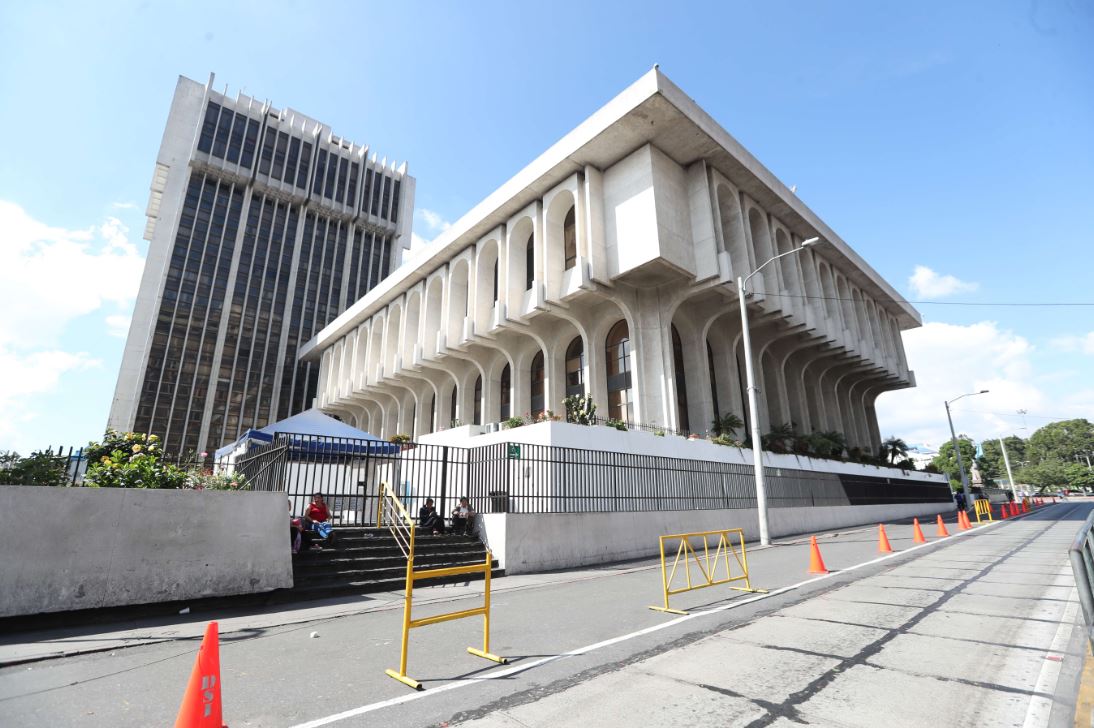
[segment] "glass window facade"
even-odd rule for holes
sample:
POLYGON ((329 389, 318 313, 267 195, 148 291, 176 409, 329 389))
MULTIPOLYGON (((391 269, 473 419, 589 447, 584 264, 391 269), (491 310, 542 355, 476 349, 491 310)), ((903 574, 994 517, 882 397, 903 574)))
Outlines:
MULTIPOLYGON (((318 363, 296 361, 301 346, 391 272, 394 236, 263 193, 261 188, 219 179, 215 172, 190 172, 162 285, 134 419, 133 429, 157 433, 171 454, 214 449, 246 432, 308 408, 317 394, 318 363)), ((342 150, 349 147, 317 147, 296 129, 277 130, 278 118, 257 119, 210 100, 199 122, 197 151, 252 170, 263 177, 352 207, 361 202, 389 219, 396 214, 400 184, 342 150)))
POLYGON ((545 371, 544 356, 541 350, 535 356, 532 361, 530 368, 530 382, 531 414, 535 416, 545 411, 545 371))
POLYGON ((633 398, 631 394, 631 386, 629 329, 625 320, 621 320, 614 325, 607 335, 605 353, 606 359, 609 417, 625 421, 631 421, 633 417, 633 398))

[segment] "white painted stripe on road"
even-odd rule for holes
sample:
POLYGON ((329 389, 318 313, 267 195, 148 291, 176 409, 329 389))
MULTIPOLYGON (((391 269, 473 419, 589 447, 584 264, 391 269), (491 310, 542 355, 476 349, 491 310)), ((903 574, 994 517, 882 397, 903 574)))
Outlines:
POLYGON ((1031 699, 1022 728, 1040 728, 1048 725, 1053 702, 1052 696, 1055 692, 1063 662, 1063 658, 1070 640, 1078 608, 1078 602, 1069 599, 1034 687, 1035 694, 1031 699))
MULTIPOLYGON (((549 656, 484 675, 447 683, 427 690, 369 704, 296 725, 291 728, 318 728, 354 717, 488 681, 506 678, 567 657, 583 655, 616 644, 673 627, 688 621, 733 609, 799 589, 810 584, 907 554, 928 547, 946 543, 948 538, 918 545, 836 571, 773 590, 768 593, 734 601, 720 606, 678 617, 663 623, 555 655, 549 656)), ((1007 522, 1000 520, 984 524, 967 531, 959 531, 950 535, 949 539, 972 535, 1007 522)))

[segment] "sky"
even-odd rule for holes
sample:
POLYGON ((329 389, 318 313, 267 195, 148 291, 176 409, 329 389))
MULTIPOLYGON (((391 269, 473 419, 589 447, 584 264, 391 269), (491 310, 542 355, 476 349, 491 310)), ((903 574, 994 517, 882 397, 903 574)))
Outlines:
POLYGON ((1094 3, 1084 0, 886 3, 868 1, 664 3, 360 2, 3 2, 0 9, 0 450, 81 444, 102 434, 148 244, 142 238, 149 184, 176 80, 179 74, 258 97, 329 123, 336 133, 408 164, 417 181, 414 235, 429 240, 655 64, 785 183, 905 297, 917 302, 925 325, 903 333, 917 388, 884 394, 877 403, 881 434, 935 447, 949 436, 943 402, 966 392, 991 390, 953 405, 955 427, 978 439, 1015 433, 1024 436, 1053 419, 1094 416, 1094 306, 1011 306, 1016 303, 1094 303, 1094 3))

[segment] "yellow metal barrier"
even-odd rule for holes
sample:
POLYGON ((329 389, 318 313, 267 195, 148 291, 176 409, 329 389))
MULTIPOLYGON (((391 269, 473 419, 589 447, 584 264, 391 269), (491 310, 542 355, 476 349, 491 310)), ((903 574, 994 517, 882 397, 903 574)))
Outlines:
POLYGON ((751 588, 743 530, 738 528, 712 531, 665 535, 660 537, 661 570, 664 599, 664 606, 649 606, 654 610, 683 615, 688 612, 671 608, 669 604, 669 596, 707 587, 744 581, 745 587, 730 587, 735 590, 756 593, 767 593, 762 589, 751 588), (666 541, 679 540, 670 572, 666 563, 666 541), (687 585, 675 589, 672 585, 682 561, 687 585), (692 581, 692 565, 698 567, 701 583, 692 581), (730 558, 738 564, 741 574, 734 576, 730 558), (702 557, 692 542, 702 538, 702 557), (712 553, 710 541, 711 537, 718 537, 712 553), (718 578, 719 566, 724 566, 724 577, 718 578), (735 547, 730 537, 734 533, 738 542, 735 547))
POLYGON ((974 501, 974 508, 978 523, 982 521, 982 516, 986 515, 988 522, 994 521, 990 503, 987 499, 978 499, 974 501))
POLYGON ((407 559, 400 665, 399 670, 387 669, 386 674, 416 690, 423 689, 420 682, 407 676, 409 632, 413 628, 467 617, 484 616, 482 649, 467 647, 468 653, 502 664, 508 664, 507 658, 490 653, 490 598, 492 553, 488 550, 483 564, 418 570, 414 569, 416 530, 414 522, 388 484, 382 483, 378 512, 378 526, 384 526, 385 509, 390 511, 387 524, 407 559), (484 576, 485 588, 483 606, 476 608, 413 619, 412 614, 412 604, 414 583, 424 579, 468 574, 476 574, 481 572, 484 576))

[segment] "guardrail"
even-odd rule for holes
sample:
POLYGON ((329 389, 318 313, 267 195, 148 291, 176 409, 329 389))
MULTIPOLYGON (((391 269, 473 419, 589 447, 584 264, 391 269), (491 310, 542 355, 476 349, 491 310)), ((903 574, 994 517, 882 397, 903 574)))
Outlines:
POLYGON ((387 675, 416 690, 423 690, 423 684, 407 675, 409 632, 414 628, 467 617, 484 616, 483 649, 467 647, 470 654, 501 664, 508 664, 508 659, 489 652, 490 624, 492 553, 487 549, 484 563, 452 567, 433 568, 416 571, 414 567, 416 536, 416 527, 413 519, 388 483, 384 482, 380 486, 377 526, 382 527, 387 524, 407 559, 404 606, 400 660, 399 670, 385 669, 387 675), (414 583, 425 579, 451 576, 476 574, 481 572, 484 576, 485 588, 483 605, 479 607, 414 619, 412 613, 414 583))
POLYGON ((994 520, 991 508, 991 502, 987 499, 979 499, 974 501, 974 509, 978 524, 982 521, 982 516, 986 516, 986 520, 990 522, 994 520))
POLYGON ((751 587, 743 529, 731 529, 666 535, 660 536, 660 559, 664 602, 662 606, 649 606, 653 610, 683 615, 687 615, 686 611, 670 608, 669 596, 708 587, 743 581, 746 587, 729 587, 733 590, 765 594, 767 590, 755 589, 751 587), (679 542, 670 572, 667 568, 665 543, 674 540, 679 542), (687 585, 677 588, 671 587, 682 562, 687 585), (692 566, 697 567, 702 581, 698 583, 693 582, 692 566), (741 573, 734 577, 730 557, 737 563, 741 573), (702 538, 702 558, 692 542, 702 538), (712 556, 709 538, 718 536, 712 556), (724 567, 725 577, 718 578, 719 565, 724 567), (738 542, 735 547, 730 537, 734 533, 738 542))
POLYGON ((1094 511, 1091 511, 1081 527, 1069 549, 1069 558, 1074 577, 1086 628, 1088 641, 1092 650, 1094 650, 1094 511))

